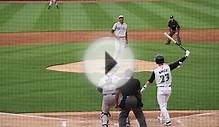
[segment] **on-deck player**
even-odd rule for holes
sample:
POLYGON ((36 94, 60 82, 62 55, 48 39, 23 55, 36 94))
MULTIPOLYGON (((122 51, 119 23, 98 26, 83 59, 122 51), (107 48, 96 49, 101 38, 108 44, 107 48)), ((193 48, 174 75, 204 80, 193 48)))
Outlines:
POLYGON ((184 60, 189 56, 190 52, 190 51, 187 50, 184 57, 183 57, 179 60, 169 65, 164 63, 164 58, 162 55, 158 55, 155 57, 155 61, 158 66, 154 69, 150 78, 141 90, 141 92, 150 84, 155 80, 157 88, 157 101, 159 105, 160 111, 160 116, 157 118, 161 121, 159 122, 167 126, 169 126, 171 125, 171 121, 170 116, 167 110, 167 106, 168 100, 171 94, 172 78, 171 71, 181 65, 184 60))
POLYGON ((113 25, 111 33, 113 34, 113 36, 118 40, 115 42, 115 46, 114 59, 118 59, 122 57, 122 53, 124 49, 128 46, 128 42, 127 29, 128 28, 126 23, 124 21, 124 17, 125 16, 122 15, 118 16, 118 22, 117 22, 113 25))
POLYGON ((54 3, 57 9, 59 8, 57 1, 58 0, 50 0, 49 3, 49 4, 48 8, 49 10, 54 3))

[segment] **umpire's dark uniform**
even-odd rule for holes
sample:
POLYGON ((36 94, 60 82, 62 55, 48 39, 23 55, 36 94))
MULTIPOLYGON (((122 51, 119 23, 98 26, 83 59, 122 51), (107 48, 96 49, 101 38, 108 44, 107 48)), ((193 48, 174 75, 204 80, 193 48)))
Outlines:
POLYGON ((128 117, 129 113, 131 110, 133 111, 135 116, 139 123, 140 127, 147 127, 147 126, 144 115, 141 108, 143 105, 141 99, 141 95, 140 91, 141 89, 140 82, 139 80, 132 77, 132 74, 130 77, 126 77, 126 79, 121 79, 123 80, 127 80, 127 78, 131 78, 130 79, 126 84, 125 83, 122 87, 118 88, 119 93, 123 94, 122 95, 122 99, 119 105, 119 106, 121 109, 121 111, 119 117, 119 127, 126 127, 126 118, 128 117))
MULTIPOLYGON (((173 16, 171 16, 169 22, 168 20, 168 24, 169 32, 168 34, 171 38, 175 33, 176 35, 177 43, 181 45, 180 30, 180 26, 176 20, 175 20, 173 16)), ((170 44, 171 40, 170 41, 169 37, 166 44, 170 44)))

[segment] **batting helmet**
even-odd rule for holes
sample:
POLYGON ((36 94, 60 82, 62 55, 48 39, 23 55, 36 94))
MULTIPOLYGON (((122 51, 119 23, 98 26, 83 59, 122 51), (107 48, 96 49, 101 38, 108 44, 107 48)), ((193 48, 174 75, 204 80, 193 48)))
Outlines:
POLYGON ((164 59, 163 55, 158 54, 157 56, 156 54, 155 60, 156 64, 163 64, 164 63, 164 59))
POLYGON ((170 19, 173 19, 175 17, 171 16, 170 15, 170 19))

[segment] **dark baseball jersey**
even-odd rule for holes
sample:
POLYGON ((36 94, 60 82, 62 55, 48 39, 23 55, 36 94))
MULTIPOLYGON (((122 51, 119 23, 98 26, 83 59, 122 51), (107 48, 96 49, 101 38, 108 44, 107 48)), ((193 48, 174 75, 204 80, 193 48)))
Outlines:
MULTIPOLYGON (((121 87, 117 89, 121 90, 122 95, 125 96, 133 96, 138 95, 140 90, 141 90, 140 81, 138 79, 132 78, 130 80, 121 87)), ((121 81, 124 79, 120 80, 121 81)), ((127 80, 126 78, 125 80, 127 80)))
POLYGON ((172 30, 176 30, 176 28, 179 29, 180 27, 180 26, 177 21, 173 19, 174 20, 169 20, 168 25, 168 27, 172 29, 172 30))

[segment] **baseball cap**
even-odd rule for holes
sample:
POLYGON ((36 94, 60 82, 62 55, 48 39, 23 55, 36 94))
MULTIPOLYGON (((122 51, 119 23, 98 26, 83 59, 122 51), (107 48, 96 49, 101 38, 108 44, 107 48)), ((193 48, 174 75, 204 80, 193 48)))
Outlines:
POLYGON ((118 19, 119 18, 124 18, 124 16, 123 15, 119 15, 118 19))

